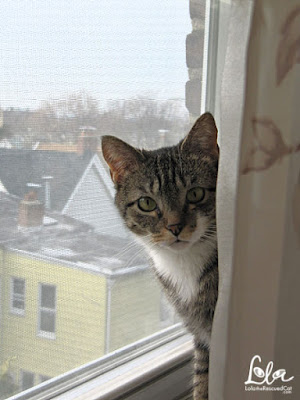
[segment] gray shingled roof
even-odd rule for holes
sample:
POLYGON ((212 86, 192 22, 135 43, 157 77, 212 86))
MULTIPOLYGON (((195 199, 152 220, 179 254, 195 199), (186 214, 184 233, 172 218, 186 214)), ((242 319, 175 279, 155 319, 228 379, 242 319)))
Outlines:
POLYGON ((13 251, 20 252, 31 257, 45 259, 94 272, 106 275, 121 275, 125 273, 130 273, 147 268, 146 256, 143 252, 139 253, 138 247, 133 247, 130 240, 106 235, 100 235, 94 232, 93 228, 89 225, 69 217, 56 212, 47 212, 45 216, 44 225, 40 230, 28 231, 20 231, 18 228, 18 214, 19 198, 0 191, 0 247, 4 247, 13 251))
POLYGON ((91 155, 83 157, 79 156, 75 153, 18 149, 0 149, 0 180, 8 192, 21 198, 23 198, 26 191, 26 184, 31 183, 43 185, 39 191, 39 199, 44 201, 45 192, 44 185, 43 176, 52 176, 51 185, 51 209, 61 211, 67 202, 88 165, 91 159, 91 155))

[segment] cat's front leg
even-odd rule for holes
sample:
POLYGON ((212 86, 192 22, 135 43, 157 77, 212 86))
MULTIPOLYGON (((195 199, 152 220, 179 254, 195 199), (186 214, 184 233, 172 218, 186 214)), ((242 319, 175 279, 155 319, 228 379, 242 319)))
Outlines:
POLYGON ((203 400, 208 399, 208 379, 209 357, 209 351, 206 346, 201 343, 195 342, 195 357, 194 366, 193 399, 196 400, 203 400))

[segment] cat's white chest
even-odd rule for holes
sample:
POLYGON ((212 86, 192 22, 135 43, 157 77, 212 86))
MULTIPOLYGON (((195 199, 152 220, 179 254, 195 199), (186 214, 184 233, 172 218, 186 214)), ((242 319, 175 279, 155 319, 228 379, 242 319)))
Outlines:
POLYGON ((189 302, 198 294, 199 288, 199 282, 200 276, 207 261, 209 251, 204 246, 201 246, 190 249, 189 251, 182 253, 174 253, 167 249, 156 249, 153 251, 150 250, 150 254, 154 262, 155 267, 159 273, 161 275, 170 281, 170 282, 175 288, 178 295, 183 302, 189 302))

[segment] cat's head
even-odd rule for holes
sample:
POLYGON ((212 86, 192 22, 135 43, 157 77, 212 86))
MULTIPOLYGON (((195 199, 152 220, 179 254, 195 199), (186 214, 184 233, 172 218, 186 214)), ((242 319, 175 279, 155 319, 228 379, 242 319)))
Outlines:
POLYGON ((105 135, 102 139, 102 149, 104 158, 109 166, 112 178, 115 184, 116 192, 115 202, 126 224, 131 231, 140 237, 146 245, 168 249, 172 251, 186 251, 197 242, 209 239, 215 232, 215 194, 218 164, 217 130, 213 116, 206 112, 196 122, 187 136, 178 145, 151 151, 137 149, 115 137, 105 135))

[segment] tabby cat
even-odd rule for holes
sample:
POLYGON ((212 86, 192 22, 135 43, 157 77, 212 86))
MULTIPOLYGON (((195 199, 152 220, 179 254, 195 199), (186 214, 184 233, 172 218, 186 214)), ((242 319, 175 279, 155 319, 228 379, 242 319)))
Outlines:
POLYGON ((218 165, 217 130, 213 116, 209 113, 205 113, 196 122, 187 136, 178 145, 151 151, 137 149, 112 136, 103 136, 102 141, 103 155, 109 167, 116 190, 115 202, 127 226, 136 236, 139 242, 143 244, 152 259, 154 270, 168 297, 194 337, 195 354, 194 385, 194 400, 208 399, 208 373, 210 340, 213 316, 218 294, 218 263, 216 229, 215 195, 218 165))

